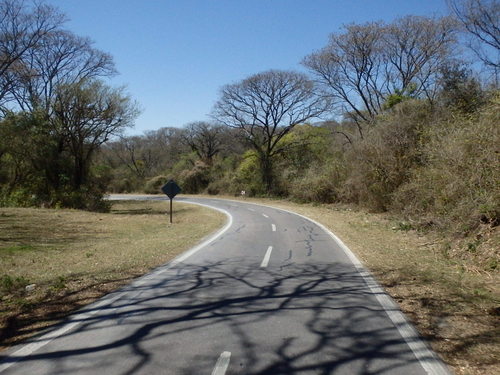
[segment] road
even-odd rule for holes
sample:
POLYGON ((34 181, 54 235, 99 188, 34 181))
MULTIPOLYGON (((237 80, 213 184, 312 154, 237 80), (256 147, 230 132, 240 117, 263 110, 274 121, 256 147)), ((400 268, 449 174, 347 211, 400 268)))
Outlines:
POLYGON ((228 216, 227 225, 215 235, 177 259, 79 311, 64 323, 27 343, 2 353, 0 364, 0 374, 201 374, 409 374, 449 374, 447 369, 420 339, 393 302, 372 279, 346 247, 322 226, 303 217, 286 211, 248 203, 214 199, 178 198, 183 201, 214 207, 228 216))

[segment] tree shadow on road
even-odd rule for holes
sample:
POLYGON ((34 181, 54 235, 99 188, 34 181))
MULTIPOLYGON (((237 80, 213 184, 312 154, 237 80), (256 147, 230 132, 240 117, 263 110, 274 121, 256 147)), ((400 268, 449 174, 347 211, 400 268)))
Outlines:
MULTIPOLYGON (((121 373, 138 374, 162 366, 155 351, 162 350, 169 366, 163 373, 182 374, 210 374, 218 355, 224 351, 232 352, 231 364, 227 373, 256 374, 367 374, 405 373, 417 360, 355 268, 346 264, 290 264, 280 267, 260 268, 237 259, 202 265, 180 265, 167 271, 157 271, 146 279, 140 279, 118 293, 123 293, 117 301, 98 307, 91 305, 71 320, 78 323, 77 327, 61 336, 62 346, 49 345, 27 357, 0 357, 5 362, 18 361, 20 365, 49 360, 59 374, 74 373, 84 358, 88 359, 86 372, 113 373, 113 354, 120 358, 121 373), (106 338, 90 339, 92 334, 98 334, 110 328, 106 338), (216 340, 202 342, 209 333, 218 335, 216 340), (87 337, 88 346, 83 345, 87 337)), ((35 343, 43 337, 30 340, 35 343)))

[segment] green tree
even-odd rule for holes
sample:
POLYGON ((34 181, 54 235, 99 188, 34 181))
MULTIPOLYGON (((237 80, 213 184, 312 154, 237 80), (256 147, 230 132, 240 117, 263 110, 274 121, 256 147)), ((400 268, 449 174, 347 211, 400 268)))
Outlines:
POLYGON ((223 140, 222 136, 223 132, 223 126, 205 122, 194 122, 186 125, 182 138, 184 143, 190 147, 192 151, 196 153, 201 160, 209 166, 213 164, 214 157, 221 152, 223 144, 223 140))
POLYGON ((68 180, 71 172, 69 159, 63 144, 55 135, 51 126, 43 112, 23 112, 8 114, 0 124, 0 146, 2 150, 2 156, 0 157, 1 173, 2 178, 0 182, 3 186, 3 195, 8 196, 13 194, 17 191, 19 199, 13 204, 22 204, 55 203, 59 191, 64 190, 65 184, 68 180), (27 202, 22 202, 21 199, 27 199, 27 202))
POLYGON ((329 129, 308 124, 302 124, 296 126, 293 130, 282 139, 280 146, 288 151, 280 155, 282 170, 287 169, 295 176, 303 175, 307 169, 314 164, 319 164, 325 162, 328 154, 331 154, 331 147, 333 139, 332 133, 329 129))
POLYGON ((441 89, 438 96, 442 105, 466 113, 472 113, 478 110, 486 101, 486 96, 478 80, 473 75, 472 71, 458 64, 447 64, 440 69, 441 77, 440 79, 441 89))

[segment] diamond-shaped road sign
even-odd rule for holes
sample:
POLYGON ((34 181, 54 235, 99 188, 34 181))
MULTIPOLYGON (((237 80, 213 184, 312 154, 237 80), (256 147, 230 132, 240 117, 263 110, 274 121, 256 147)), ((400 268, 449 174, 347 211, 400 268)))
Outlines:
POLYGON ((181 193, 181 188, 172 180, 170 180, 160 189, 171 199, 173 199, 180 191, 181 193))
POLYGON ((181 190, 181 188, 172 180, 170 180, 160 189, 169 197, 170 201, 170 223, 172 223, 172 200, 181 190))

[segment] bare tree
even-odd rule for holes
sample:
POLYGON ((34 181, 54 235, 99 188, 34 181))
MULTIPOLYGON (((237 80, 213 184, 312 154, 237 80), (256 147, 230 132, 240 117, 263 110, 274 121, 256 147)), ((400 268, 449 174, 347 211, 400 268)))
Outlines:
POLYGON ((269 193, 273 188, 273 157, 277 154, 284 151, 284 146, 280 144, 280 140, 296 125, 317 117, 321 115, 331 108, 328 100, 318 95, 315 85, 304 74, 288 71, 271 70, 251 76, 238 83, 227 85, 221 89, 220 98, 214 107, 213 116, 218 122, 233 128, 237 128, 257 153, 259 159, 263 184, 269 193))
POLYGON ((118 159, 122 165, 126 166, 134 176, 142 179, 151 174, 151 172, 158 164, 160 157, 153 149, 151 146, 143 136, 132 136, 130 137, 122 137, 118 140, 109 144, 109 148, 118 159))
POLYGON ((448 0, 449 6, 467 33, 471 36, 468 45, 471 49, 485 64, 493 69, 497 79, 498 71, 500 67, 500 2, 497 0, 448 0))
POLYGON ((19 68, 17 72, 19 84, 13 91, 13 95, 21 109, 31 111, 35 109, 44 110, 49 116, 56 86, 75 84, 82 80, 108 76, 115 73, 114 63, 110 55, 94 48, 91 41, 87 38, 79 37, 68 31, 57 30, 47 34, 39 42, 36 48, 27 51, 23 59, 23 63, 19 68))
POLYGON ((109 87, 96 80, 90 81, 84 80, 76 84, 61 86, 57 88, 53 119, 57 124, 56 130, 60 132, 67 143, 74 163, 73 186, 76 190, 86 183, 92 156, 97 149, 114 135, 118 135, 127 127, 131 126, 133 121, 139 113, 137 106, 128 96, 124 95, 123 90, 109 87))
POLYGON ((115 168, 122 166, 127 168, 133 177, 142 179, 159 175, 172 168, 179 160, 179 156, 189 151, 189 148, 182 143, 182 136, 185 129, 165 127, 157 130, 149 131, 142 135, 136 136, 121 136, 117 139, 106 144, 100 157, 105 157, 107 163, 115 168))
POLYGON ((183 134, 183 140, 200 159, 208 165, 212 165, 213 159, 221 150, 223 143, 223 130, 222 126, 211 123, 201 121, 199 122, 194 122, 186 125, 185 130, 186 130, 183 134))
MULTIPOLYGON (((382 63, 382 45, 383 29, 380 23, 369 23, 364 25, 350 25, 346 27, 346 34, 331 34, 329 44, 321 50, 305 58, 303 64, 313 72, 318 80, 323 86, 343 113, 352 113, 356 118, 366 122, 373 118, 379 111, 383 102, 383 89, 387 84, 382 63)), ((361 134, 361 127, 358 128, 361 134)))
POLYGON ((447 60, 450 55, 451 48, 455 43, 455 33, 456 29, 454 21, 450 18, 445 17, 437 19, 415 16, 406 16, 387 26, 384 35, 384 52, 388 86, 386 92, 390 94, 397 92, 411 94, 418 97, 422 95, 430 99, 434 99, 437 87, 436 83, 439 69, 447 60))
POLYGON ((154 153, 160 156, 157 168, 157 173, 170 169, 176 164, 180 155, 190 150, 188 148, 182 140, 185 130, 180 128, 168 127, 164 127, 159 129, 145 132, 144 136, 150 146, 149 147, 154 150, 154 153))
POLYGON ((65 17, 54 8, 50 6, 34 2, 32 8, 26 7, 26 2, 18 0, 2 0, 0 3, 0 102, 2 105, 9 100, 8 95, 17 83, 18 75, 18 71, 23 68, 23 59, 29 51, 36 49, 39 45, 40 41, 52 32, 58 29, 65 22, 65 17))
POLYGON ((446 19, 434 19, 422 17, 405 17, 389 25, 378 22, 374 22, 361 25, 348 25, 344 33, 331 35, 329 43, 321 50, 306 57, 302 63, 310 69, 325 91, 325 95, 331 96, 340 111, 357 124, 359 134, 363 137, 362 124, 371 122, 384 108, 384 104, 388 96, 395 93, 403 93, 411 91, 414 96, 424 93, 429 96, 437 74, 436 65, 445 59, 453 42, 453 23, 446 19))

